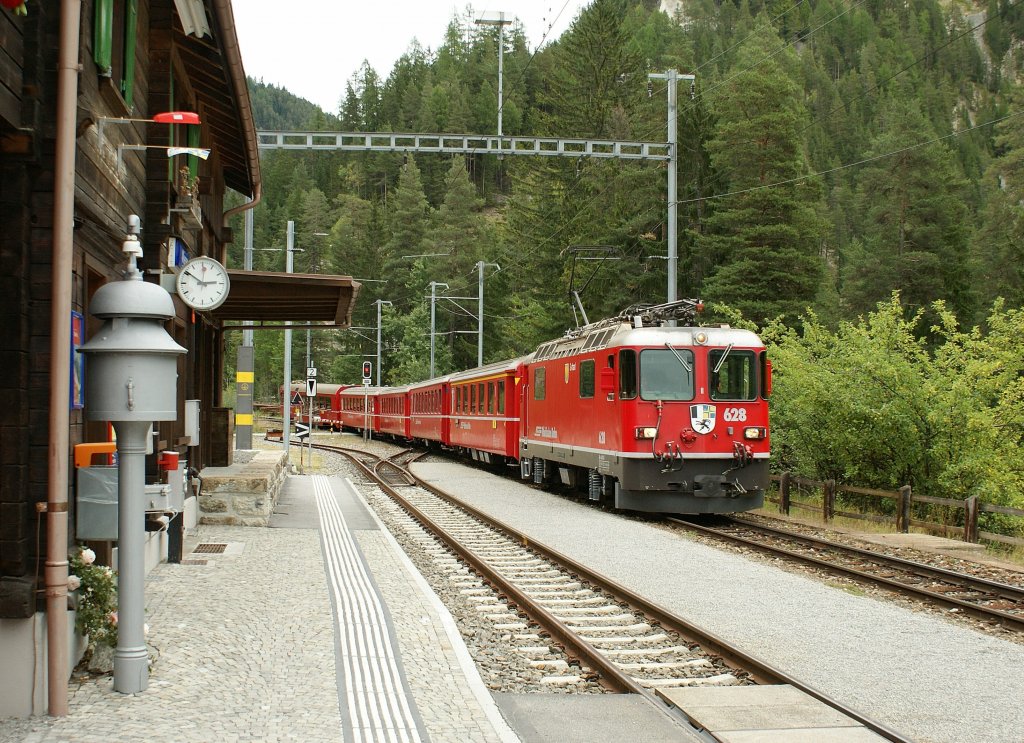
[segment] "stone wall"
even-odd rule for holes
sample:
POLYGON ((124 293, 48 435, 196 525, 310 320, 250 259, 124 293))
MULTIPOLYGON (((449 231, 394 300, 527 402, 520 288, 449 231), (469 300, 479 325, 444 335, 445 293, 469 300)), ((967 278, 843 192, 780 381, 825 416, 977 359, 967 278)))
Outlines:
POLYGON ((254 451, 251 457, 243 456, 243 452, 235 452, 235 463, 226 467, 206 467, 200 473, 202 480, 201 494, 198 499, 200 523, 251 526, 267 526, 271 514, 280 494, 287 473, 286 464, 287 458, 283 451, 254 451))

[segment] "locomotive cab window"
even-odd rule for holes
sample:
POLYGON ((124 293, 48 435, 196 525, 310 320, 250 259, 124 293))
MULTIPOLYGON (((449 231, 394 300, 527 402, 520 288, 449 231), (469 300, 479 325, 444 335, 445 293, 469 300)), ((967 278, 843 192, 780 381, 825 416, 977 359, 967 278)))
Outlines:
POLYGON ((708 356, 709 376, 709 395, 712 400, 735 400, 748 401, 755 400, 757 395, 756 359, 754 352, 723 349, 710 351, 708 356))
POLYGON ((640 352, 640 368, 639 383, 640 397, 645 400, 658 400, 669 401, 690 400, 694 398, 693 351, 683 348, 672 349, 646 349, 640 352))
POLYGON ((593 398, 595 391, 595 360, 587 360, 580 363, 579 390, 579 394, 581 398, 593 398))
POLYGON ((637 364, 636 351, 629 349, 624 349, 619 352, 620 381, 619 386, 619 395, 621 399, 634 399, 637 395, 637 364))

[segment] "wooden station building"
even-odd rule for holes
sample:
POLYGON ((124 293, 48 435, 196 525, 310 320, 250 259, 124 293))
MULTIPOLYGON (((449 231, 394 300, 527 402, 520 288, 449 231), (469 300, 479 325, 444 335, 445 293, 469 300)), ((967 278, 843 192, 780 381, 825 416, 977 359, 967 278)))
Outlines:
MULTIPOLYGON (((52 698, 61 680, 31 683, 38 676, 51 615, 68 597, 59 587, 61 555, 78 542, 75 535, 74 458, 76 444, 109 441, 112 432, 106 422, 85 420, 75 345, 89 339, 101 324, 89 314, 89 300, 103 284, 120 279, 127 263, 122 248, 129 214, 141 217, 144 280, 173 286, 173 276, 187 257, 210 256, 224 263, 232 235, 229 218, 260 201, 260 172, 256 135, 230 0, 30 0, 21 13, 0 7, 0 657, 0 715, 39 713, 48 696, 38 686, 49 682, 51 714, 63 714, 52 698), (200 124, 159 123, 163 112, 197 113, 200 124)), ((221 408, 224 320, 248 319, 255 305, 277 320, 350 322, 354 285, 348 277, 333 277, 325 310, 295 305, 305 294, 292 285, 302 277, 238 275, 239 292, 213 313, 194 312, 174 296, 175 315, 165 329, 188 352, 178 360, 178 420, 156 425, 154 450, 175 450, 196 469, 212 464, 230 448, 230 411, 221 408), (201 436, 197 447, 184 434, 185 400, 200 400, 201 436)))

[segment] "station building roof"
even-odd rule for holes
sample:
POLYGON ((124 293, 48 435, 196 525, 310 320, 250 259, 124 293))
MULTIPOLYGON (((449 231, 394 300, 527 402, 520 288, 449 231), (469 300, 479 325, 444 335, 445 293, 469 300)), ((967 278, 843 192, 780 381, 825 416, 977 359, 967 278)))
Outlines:
POLYGON ((336 275, 306 274, 229 270, 230 291, 224 303, 210 313, 215 321, 243 321, 244 327, 269 328, 305 327, 309 326, 346 328, 351 325, 352 310, 361 285, 350 276, 336 275))

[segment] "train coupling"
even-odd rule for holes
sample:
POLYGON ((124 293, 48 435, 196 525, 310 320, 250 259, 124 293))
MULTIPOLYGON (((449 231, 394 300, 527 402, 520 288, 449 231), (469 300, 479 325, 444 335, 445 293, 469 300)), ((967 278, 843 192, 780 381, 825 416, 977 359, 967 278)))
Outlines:
POLYGON ((720 475, 698 475, 694 477, 694 496, 698 497, 711 498, 723 497, 736 498, 748 492, 737 479, 729 481, 725 474, 720 475))

